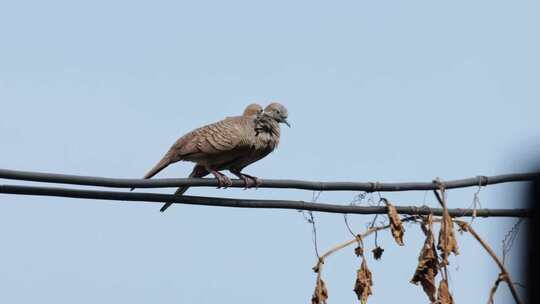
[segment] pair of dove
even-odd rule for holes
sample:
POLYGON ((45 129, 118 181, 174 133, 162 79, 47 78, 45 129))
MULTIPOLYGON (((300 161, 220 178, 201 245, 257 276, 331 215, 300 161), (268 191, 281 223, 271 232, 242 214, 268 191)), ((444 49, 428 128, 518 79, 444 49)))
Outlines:
MULTIPOLYGON (((211 173, 218 181, 219 187, 226 187, 232 184, 229 178, 219 171, 227 170, 245 182, 245 188, 261 185, 261 181, 259 178, 240 172, 247 166, 263 158, 274 150, 278 146, 280 137, 280 122, 290 126, 287 120, 288 112, 286 108, 278 102, 270 103, 264 110, 259 104, 251 104, 247 106, 241 116, 228 117, 223 120, 196 129, 186 134, 177 140, 159 162, 145 175, 144 179, 150 179, 169 165, 181 161, 188 161, 196 163, 189 177, 198 179, 211 173)), ((189 186, 182 186, 176 190, 175 195, 181 195, 188 190, 189 186)), ((159 210, 163 213, 173 202, 168 202, 159 210)))

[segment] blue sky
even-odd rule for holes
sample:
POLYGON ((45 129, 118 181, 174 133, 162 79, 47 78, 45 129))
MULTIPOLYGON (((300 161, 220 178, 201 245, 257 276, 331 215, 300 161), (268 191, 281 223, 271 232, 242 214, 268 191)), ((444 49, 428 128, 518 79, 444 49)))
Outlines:
MULTIPOLYGON (((117 177, 141 177, 179 136, 196 127, 239 113, 249 103, 279 101, 288 107, 292 128, 283 130, 281 146, 267 158, 247 168, 246 172, 265 178, 359 181, 425 181, 526 171, 529 159, 538 155, 540 59, 538 3, 533 1, 455 1, 446 3, 429 1, 274 1, 270 2, 236 1, 218 2, 140 1, 0 1, 0 134, 2 141, 0 168, 117 177)), ((309 302, 316 278, 311 269, 315 262, 310 227, 296 211, 246 210, 175 205, 162 215, 155 204, 90 201, 1 195, 0 200, 0 287, 1 303, 118 303, 213 303, 217 301, 243 303, 309 302)), ((380 236, 385 252, 382 261, 367 260, 374 277, 373 304, 406 299, 410 302, 427 302, 421 288, 409 284, 423 239, 417 226, 406 226, 405 248, 398 248, 386 232, 380 236)), ((459 236, 462 255, 452 260, 450 286, 457 303, 485 301, 498 270, 468 235, 459 236)), ((354 302, 353 279, 359 264, 350 248, 328 259, 323 276, 329 288, 331 303, 354 302)), ((191 195, 311 200, 312 192, 268 189, 251 190, 199 188, 188 190, 191 195)), ((315 214, 321 252, 350 237, 340 215, 315 214)), ((482 207, 521 207, 521 185, 498 185, 481 190, 482 207)), ((500 241, 515 221, 507 219, 477 220, 474 227, 500 252, 500 241)), ((382 194, 398 205, 423 204, 436 205, 430 192, 382 194)), ((449 206, 469 207, 475 188, 449 192, 449 206)), ((349 203, 357 193, 322 193, 318 201, 349 203)), ((183 177, 190 173, 191 164, 185 163, 169 167, 160 177, 183 177)), ((507 263, 517 276, 523 252, 513 250, 507 263)), ((350 216, 352 227, 360 233, 372 217, 350 216)), ((506 303, 510 298, 506 287, 501 286, 496 300, 506 303)))

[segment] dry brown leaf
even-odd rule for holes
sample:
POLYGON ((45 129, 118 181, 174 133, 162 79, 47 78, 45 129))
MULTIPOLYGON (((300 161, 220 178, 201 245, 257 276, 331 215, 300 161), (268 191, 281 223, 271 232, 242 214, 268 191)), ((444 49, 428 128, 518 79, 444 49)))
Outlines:
POLYGON ((357 278, 355 284, 354 290, 359 300, 363 303, 367 303, 367 299, 372 293, 371 287, 373 284, 372 279, 372 275, 370 271, 367 266, 365 259, 363 259, 360 268, 357 272, 357 278))
POLYGON ((360 245, 356 247, 354 251, 355 251, 355 255, 358 256, 356 257, 363 256, 364 252, 362 247, 360 245))
POLYGON ((437 297, 438 303, 443 304, 452 304, 454 303, 453 298, 449 291, 448 282, 444 279, 442 280, 441 280, 439 285, 437 297))
POLYGON ((326 304, 327 302, 328 296, 328 292, 325 285, 324 281, 318 276, 317 278, 316 287, 312 296, 311 300, 312 304, 326 304))
POLYGON ((414 275, 410 282, 416 285, 421 284, 425 293, 429 298, 431 302, 435 302, 436 287, 435 282, 435 278, 438 273, 438 259, 432 229, 432 216, 429 214, 426 225, 423 225, 423 229, 426 234, 426 240, 418 258, 419 262, 414 275))
POLYGON ((450 253, 454 253, 455 255, 459 255, 459 248, 454 232, 454 227, 452 219, 448 212, 448 211, 445 207, 443 214, 443 218, 441 222, 441 227, 439 233, 438 243, 437 248, 441 251, 442 255, 442 260, 441 264, 444 266, 448 265, 448 257, 450 253))
POLYGON ((382 247, 378 246, 372 250, 373 255, 375 260, 380 260, 384 251, 384 249, 382 247))
POLYGON ((391 232, 395 240, 398 245, 402 246, 404 245, 403 241, 404 231, 405 231, 400 217, 395 207, 388 202, 386 203, 387 207, 387 213, 390 220, 391 232))

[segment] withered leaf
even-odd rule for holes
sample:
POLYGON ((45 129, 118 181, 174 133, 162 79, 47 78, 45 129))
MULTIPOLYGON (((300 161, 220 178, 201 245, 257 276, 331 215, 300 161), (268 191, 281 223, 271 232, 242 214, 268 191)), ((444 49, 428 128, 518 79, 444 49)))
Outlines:
POLYGON ((382 247, 378 246, 372 250, 373 255, 375 260, 380 260, 384 251, 384 249, 382 247))
POLYGON ((441 252, 442 260, 441 264, 444 266, 448 265, 448 257, 450 253, 454 253, 455 255, 459 255, 459 249, 457 241, 455 237, 453 221, 446 208, 444 208, 443 217, 441 223, 441 227, 439 233, 438 243, 437 247, 441 252))
POLYGON ((362 247, 360 245, 356 247, 355 250, 354 250, 357 257, 362 256, 363 256, 364 252, 362 247))
POLYGON ((410 282, 416 285, 421 284, 425 293, 429 298, 431 302, 435 302, 435 296, 437 288, 435 284, 435 278, 438 273, 438 261, 437 252, 435 246, 434 237, 432 231, 432 216, 428 215, 427 225, 423 225, 423 229, 426 234, 426 239, 418 258, 419 262, 413 277, 410 282))
POLYGON ((320 257, 319 256, 319 260, 318 262, 312 269, 314 272, 319 274, 322 266, 324 263, 324 259, 320 257))
POLYGON ((326 304, 327 302, 328 296, 328 292, 325 285, 324 281, 318 275, 317 279, 316 286, 311 300, 312 304, 326 304))
POLYGON ((370 271, 367 266, 365 259, 363 259, 360 268, 357 272, 357 278, 355 284, 354 291, 361 303, 367 303, 367 299, 372 293, 371 287, 373 284, 372 279, 372 275, 370 271))
POLYGON ((403 241, 404 231, 405 231, 400 217, 395 207, 388 202, 386 203, 387 207, 387 212, 390 222, 391 233, 395 240, 398 245, 402 246, 404 245, 403 241))
POLYGON ((437 297, 438 303, 443 304, 452 304, 454 303, 453 298, 449 291, 448 282, 444 279, 442 280, 441 280, 439 285, 437 297))

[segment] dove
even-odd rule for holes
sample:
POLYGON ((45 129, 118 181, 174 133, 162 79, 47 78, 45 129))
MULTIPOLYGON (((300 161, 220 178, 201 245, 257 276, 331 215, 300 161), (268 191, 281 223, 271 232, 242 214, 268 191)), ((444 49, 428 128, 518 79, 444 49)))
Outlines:
MULTIPOLYGON (((143 178, 147 179, 152 177, 171 164, 183 159, 194 161, 197 163, 189 177, 203 177, 209 174, 212 169, 203 160, 205 151, 208 158, 212 158, 213 154, 219 154, 220 148, 226 148, 222 142, 220 147, 218 142, 222 140, 225 144, 229 143, 226 138, 220 137, 219 133, 225 133, 230 129, 231 123, 215 123, 192 131, 178 139, 165 155, 143 178), (221 132, 216 132, 216 128, 221 129, 221 132)), ((257 104, 250 104, 245 109, 242 117, 252 119, 258 114, 262 112, 262 107, 257 104)), ((229 182, 220 174, 216 172, 212 172, 220 182, 220 186, 229 182)), ((240 117, 228 117, 223 121, 232 121, 234 126, 240 117)), ((189 187, 179 187, 175 194, 183 194, 189 187)), ((160 210, 163 211, 169 206, 167 205, 160 210)))
MULTIPOLYGON (((242 117, 254 119, 254 118, 263 111, 262 107, 258 104, 253 103, 247 106, 243 112, 242 117)), ((201 178, 211 173, 202 165, 196 164, 189 176, 189 178, 201 178)), ((180 195, 186 192, 189 188, 189 186, 180 186, 173 195, 180 195)), ((159 211, 163 212, 172 205, 172 203, 165 203, 159 211)), ((249 186, 249 182, 245 181, 247 189, 249 186)), ((235 119, 235 117, 227 117, 226 120, 229 119, 235 119)), ((144 178, 151 178, 146 176, 150 175, 148 173, 144 178)))
MULTIPOLYGON (((242 116, 247 117, 254 117, 262 112, 263 110, 262 106, 258 104, 254 103, 252 103, 246 107, 242 115, 242 116)), ((231 118, 233 117, 229 117, 227 118, 231 118)))
MULTIPOLYGON (((219 187, 226 187, 231 185, 230 179, 220 171, 226 169, 245 182, 245 187, 249 188, 254 184, 258 186, 262 182, 258 178, 241 172, 243 168, 267 155, 278 146, 280 133, 279 123, 284 123, 290 126, 287 121, 288 113, 285 107, 278 103, 272 103, 262 111, 259 105, 249 105, 242 116, 228 117, 221 121, 201 127, 190 132, 178 139, 164 156, 144 177, 146 179, 151 178, 169 165, 181 161, 188 161, 197 163, 188 177, 203 177, 211 173, 218 181, 219 187)), ((189 187, 184 186, 178 188, 174 195, 183 194, 189 187)), ((167 202, 159 211, 164 211, 173 203, 167 202)))
POLYGON ((228 170, 233 174, 244 181, 248 189, 254 181, 255 186, 259 186, 262 181, 258 178, 241 172, 243 168, 263 158, 273 151, 278 146, 280 138, 280 128, 279 123, 283 123, 290 127, 290 125, 287 120, 288 116, 288 111, 282 104, 275 102, 267 106, 262 113, 256 116, 253 122, 255 132, 254 136, 250 138, 252 141, 252 147, 247 154, 228 165, 228 170))

